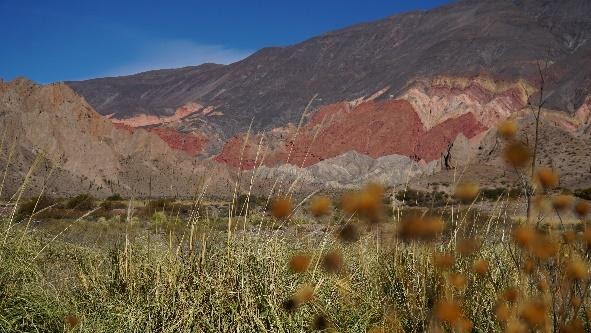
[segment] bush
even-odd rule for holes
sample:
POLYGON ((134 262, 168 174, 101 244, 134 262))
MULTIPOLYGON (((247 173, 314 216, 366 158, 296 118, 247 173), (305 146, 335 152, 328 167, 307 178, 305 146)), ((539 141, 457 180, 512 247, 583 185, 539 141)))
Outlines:
POLYGON ((126 209, 127 207, 127 203, 125 202, 119 202, 115 201, 105 200, 100 205, 103 210, 109 211, 115 209, 126 209))
POLYGON ((158 199, 154 200, 150 200, 147 204, 145 208, 149 214, 159 211, 163 211, 171 208, 174 202, 172 199, 158 199))
POLYGON ((407 190, 400 191, 395 194, 395 198, 399 201, 403 201, 408 206, 430 206, 434 207, 443 206, 448 202, 449 197, 445 192, 441 191, 431 191, 427 192, 425 191, 415 190, 411 188, 405 189, 407 190))
POLYGON ((176 202, 171 199, 156 199, 148 202, 145 207, 141 210, 141 214, 145 217, 151 217, 154 213, 159 212, 164 212, 170 215, 185 215, 189 214, 194 211, 198 211, 202 209, 201 205, 196 205, 192 202, 176 202))
POLYGON ((115 193, 110 196, 106 198, 106 201, 120 201, 125 200, 117 193, 115 193))
POLYGON ((163 212, 155 212, 152 216, 151 221, 152 219, 152 223, 156 226, 163 226, 167 224, 168 220, 168 219, 165 213, 163 212))
POLYGON ((160 211, 154 213, 151 218, 152 226, 156 227, 156 229, 162 229, 170 231, 173 230, 181 225, 181 221, 179 218, 167 216, 165 212, 160 211))
POLYGON ((88 194, 81 194, 67 201, 66 206, 67 209, 86 210, 90 210, 96 207, 95 200, 95 198, 88 194))
POLYGON ((521 189, 517 188, 510 188, 498 187, 496 188, 482 188, 480 191, 480 197, 483 199, 492 200, 496 200, 500 197, 503 196, 511 198, 517 198, 522 194, 521 189))
POLYGON ((264 207, 267 200, 264 198, 251 195, 250 197, 246 194, 240 194, 236 199, 234 206, 233 216, 243 216, 246 214, 247 204, 248 202, 248 210, 251 211, 257 207, 261 207, 266 210, 267 207, 264 207))
POLYGON ((26 201, 19 206, 17 213, 17 220, 21 220, 30 216, 34 213, 42 210, 53 205, 57 202, 54 198, 44 195, 32 198, 26 201))
POLYGON ((574 194, 576 196, 582 199, 589 200, 591 200, 591 188, 586 188, 588 189, 580 189, 575 191, 574 194))

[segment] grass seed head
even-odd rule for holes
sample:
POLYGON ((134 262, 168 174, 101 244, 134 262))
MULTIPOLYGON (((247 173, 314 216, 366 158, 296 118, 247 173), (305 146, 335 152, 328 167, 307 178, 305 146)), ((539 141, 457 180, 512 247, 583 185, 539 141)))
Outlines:
POLYGON ((480 190, 478 184, 470 182, 465 182, 467 183, 461 183, 456 186, 454 194, 455 197, 463 202, 471 202, 477 197, 480 190))
POLYGON ((77 327, 80 323, 80 320, 78 316, 74 315, 67 315, 64 320, 66 324, 69 329, 73 329, 77 327))
POLYGON ((325 196, 316 196, 311 200, 309 209, 312 214, 313 215, 317 217, 328 215, 331 213, 332 207, 331 199, 329 197, 325 196))
POLYGON ((510 310, 506 303, 504 302, 500 302, 496 305, 495 310, 495 314, 497 319, 501 322, 505 322, 509 320, 510 316, 510 310))
POLYGON ((548 311, 548 307, 546 303, 542 300, 538 299, 533 299, 535 300, 530 300, 524 303, 519 314, 520 318, 524 320, 531 329, 540 328, 544 326, 546 322, 548 311))
POLYGON ((488 272, 490 265, 488 261, 486 260, 479 260, 475 262, 474 261, 473 268, 472 266, 474 272, 480 275, 486 274, 488 272))
POLYGON ((512 233, 513 239, 516 244, 517 245, 522 248, 529 248, 538 237, 538 233, 533 227, 525 225, 522 225, 515 227, 512 233))
POLYGON ((506 145, 503 154, 506 163, 516 168, 522 168, 526 166, 530 160, 530 152, 527 146, 521 143, 517 142, 513 142, 506 145))
POLYGON ((523 271, 528 274, 532 274, 536 268, 537 266, 535 261, 529 258, 525 260, 523 264, 523 271))
POLYGON ((538 183, 545 189, 552 189, 558 186, 559 182, 559 174, 551 168, 538 168, 535 173, 535 178, 538 183))
POLYGON ((438 217, 411 217, 403 220, 400 224, 398 231, 398 235, 402 240, 409 241, 433 241, 442 233, 444 228, 442 220, 438 217))
POLYGON ((359 232, 358 227, 351 223, 348 223, 339 230, 338 237, 341 241, 348 243, 350 243, 358 241, 360 237, 360 233, 359 232))
POLYGON ((290 216, 293 210, 293 204, 290 198, 284 197, 280 197, 274 199, 271 204, 271 212, 274 217, 278 219, 285 219, 290 216))
POLYGON ((580 200, 574 205, 574 210, 577 215, 582 218, 586 217, 591 211, 591 206, 588 202, 581 200, 580 200))
POLYGON ((560 247, 559 243, 545 236, 540 236, 533 242, 530 248, 531 253, 536 257, 542 260, 547 260, 555 256, 559 253, 560 247))
POLYGON ((581 333, 585 332, 585 328, 582 321, 576 318, 575 318, 562 326, 560 330, 561 333, 581 333))
POLYGON ((563 211, 568 210, 571 206, 573 201, 571 196, 569 195, 559 194, 561 195, 556 195, 552 197, 552 207, 558 211, 563 211))
POLYGON ((451 285, 460 290, 464 289, 466 287, 467 281, 465 276, 459 273, 451 273, 449 276, 449 281, 451 285))
POLYGON ((567 264, 565 272, 567 277, 571 280, 582 280, 587 278, 588 274, 588 267, 583 261, 576 259, 567 264))
POLYGON ((433 257, 433 262, 434 266, 443 270, 447 270, 453 267, 455 260, 454 256, 450 254, 440 253, 435 253, 433 257))
POLYGON ((300 304, 302 304, 311 301, 314 297, 314 289, 313 287, 308 285, 304 285, 298 290, 294 296, 294 299, 300 304))
POLYGON ((343 263, 343 259, 341 253, 337 251, 332 251, 328 253, 323 257, 322 264, 325 270, 330 273, 339 273, 342 269, 343 263))
POLYGON ((290 259, 289 266, 291 270, 295 273, 301 273, 305 272, 309 268, 311 260, 310 256, 306 255, 295 255, 290 259))
POLYGON ((384 195, 385 191, 383 187, 377 184, 372 183, 365 186, 359 194, 358 210, 362 216, 366 218, 370 222, 375 223, 380 221, 384 210, 384 195))
POLYGON ((473 254, 479 251, 481 247, 482 243, 480 239, 474 238, 468 238, 464 239, 461 239, 457 241, 456 246, 456 250, 460 255, 464 256, 468 256, 473 254))
POLYGON ((462 317, 462 311, 459 305, 455 301, 451 300, 442 300, 435 305, 434 312, 435 316, 438 321, 452 325, 457 324, 462 317))
POLYGON ((295 298, 293 297, 291 297, 287 299, 282 303, 282 307, 285 311, 290 312, 295 312, 299 304, 295 298))
POLYGON ((330 322, 326 316, 322 314, 320 314, 316 316, 315 317, 312 324, 312 328, 315 330, 327 330, 331 326, 330 322))
POLYGON ((576 234, 575 232, 571 230, 566 230, 568 231, 563 232, 562 236, 563 240, 566 244, 570 244, 575 242, 576 240, 576 234))
POLYGON ((357 211, 358 203, 357 205, 358 198, 356 193, 354 192, 345 192, 341 197, 341 201, 340 206, 343 211, 350 215, 355 214, 357 211))
POLYGON ((515 287, 510 287, 504 291, 502 296, 505 301, 511 302, 515 302, 518 298, 520 294, 519 289, 515 287))
POLYGON ((341 199, 341 207, 347 214, 356 214, 371 223, 375 223, 380 222, 383 218, 384 210, 384 195, 385 191, 383 187, 377 184, 368 184, 359 191, 345 193, 341 199))
POLYGON ((518 126, 516 122, 512 120, 506 120, 501 122, 500 122, 497 127, 497 133, 503 138, 507 140, 514 138, 518 130, 518 126))
POLYGON ((541 292, 547 292, 549 288, 549 285, 546 279, 545 278, 541 278, 538 282, 537 285, 537 289, 541 292))

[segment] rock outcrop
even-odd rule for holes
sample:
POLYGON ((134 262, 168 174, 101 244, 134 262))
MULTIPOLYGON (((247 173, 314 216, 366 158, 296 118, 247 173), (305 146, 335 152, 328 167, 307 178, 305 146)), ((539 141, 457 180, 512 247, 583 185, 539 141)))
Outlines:
MULTIPOLYGON (((146 196, 152 193, 166 196, 193 193, 199 177, 203 178, 207 165, 198 164, 189 156, 172 148, 157 135, 142 129, 132 130, 119 128, 100 115, 68 86, 61 84, 42 86, 22 78, 6 83, 0 83, 0 127, 2 131, 2 166, 9 168, 14 179, 8 181, 12 187, 5 194, 12 192, 20 186, 34 161, 39 155, 47 169, 35 169, 36 183, 50 183, 49 190, 55 195, 64 195, 86 191, 99 195, 105 195, 116 192, 125 195, 146 196), (59 179, 52 178, 49 173, 57 170, 56 174, 60 174, 59 179)), ((220 166, 218 181, 228 179, 220 166)))
MULTIPOLYGON (((430 162, 439 158, 443 150, 461 133, 470 139, 487 129, 477 121, 472 113, 464 113, 455 118, 449 118, 430 128, 424 126, 418 114, 408 101, 402 100, 368 100, 353 107, 348 103, 340 103, 322 108, 312 116, 309 122, 299 129, 293 127, 270 132, 267 136, 271 138, 271 146, 259 160, 267 166, 272 166, 287 163, 302 167, 309 166, 329 158, 336 157, 350 150, 375 158, 392 155, 401 155, 417 161, 430 162)), ((256 165, 255 158, 261 155, 259 144, 261 136, 249 136, 249 141, 244 145, 246 136, 233 138, 225 146, 216 160, 236 167, 251 168, 256 165)))

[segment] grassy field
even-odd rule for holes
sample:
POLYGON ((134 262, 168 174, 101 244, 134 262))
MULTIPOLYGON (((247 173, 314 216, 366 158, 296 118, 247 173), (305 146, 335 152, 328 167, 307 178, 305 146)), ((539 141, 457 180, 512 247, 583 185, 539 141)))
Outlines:
POLYGON ((587 315, 589 282, 587 271, 589 234, 581 220, 562 225, 549 224, 549 216, 537 230, 510 215, 506 209, 514 199, 488 201, 488 206, 499 207, 480 212, 477 204, 452 204, 440 208, 394 207, 386 203, 376 186, 347 195, 338 204, 313 198, 295 211, 290 200, 280 199, 271 203, 269 211, 252 207, 252 215, 214 218, 200 215, 207 207, 184 202, 133 203, 134 211, 124 209, 124 201, 114 201, 109 205, 94 203, 79 209, 74 204, 62 203, 44 211, 45 219, 27 219, 24 214, 20 223, 4 218, 0 258, 0 332, 305 332, 315 330, 339 332, 405 332, 439 331, 474 332, 579 331, 589 329, 587 315))

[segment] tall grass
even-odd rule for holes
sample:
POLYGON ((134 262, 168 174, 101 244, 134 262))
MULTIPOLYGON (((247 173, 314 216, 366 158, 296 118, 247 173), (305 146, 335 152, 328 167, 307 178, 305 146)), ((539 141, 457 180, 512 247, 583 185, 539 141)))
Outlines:
POLYGON ((106 250, 93 249, 62 242, 53 242, 35 259, 36 255, 49 240, 37 231, 27 235, 23 243, 12 237, 0 250, 3 264, 0 273, 1 298, 0 327, 3 331, 61 331, 67 329, 66 317, 75 315, 79 322, 73 330, 79 332, 294 332, 305 331, 312 327, 315 316, 324 315, 337 331, 363 332, 372 327, 387 327, 400 331, 423 331, 430 327, 432 308, 440 294, 447 293, 463 296, 474 324, 480 331, 493 331, 499 328, 494 316, 495 292, 504 289, 517 278, 515 269, 502 247, 498 245, 485 248, 476 256, 490 259, 493 267, 488 280, 471 273, 471 258, 456 263, 459 272, 467 272, 468 286, 465 290, 445 290, 445 271, 433 266, 431 247, 421 244, 405 244, 392 240, 387 246, 373 234, 368 234, 355 244, 343 245, 328 235, 297 238, 278 233, 266 238, 253 233, 234 238, 229 245, 222 232, 203 230, 190 251, 186 243, 178 252, 179 243, 170 245, 166 238, 143 233, 130 240, 123 235, 118 245, 106 250), (303 284, 314 287, 314 299, 292 312, 284 309, 284 304, 303 284), (326 272, 322 267, 321 257, 329 251, 338 249, 346 259, 344 271, 340 274, 326 272), (311 268, 303 274, 295 274, 288 268, 291 256, 302 253, 311 255, 311 268))

